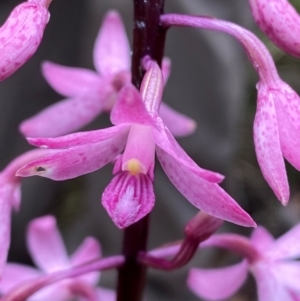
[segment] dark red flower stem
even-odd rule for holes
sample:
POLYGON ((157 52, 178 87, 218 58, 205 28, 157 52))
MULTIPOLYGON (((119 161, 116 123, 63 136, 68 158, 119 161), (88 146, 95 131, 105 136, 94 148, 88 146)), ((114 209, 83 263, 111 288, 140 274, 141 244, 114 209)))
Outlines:
POLYGON ((138 89, 140 86, 145 72, 141 64, 141 60, 144 56, 148 55, 160 65, 163 57, 166 32, 166 27, 160 25, 160 15, 163 14, 164 2, 166 0, 134 0, 134 17, 133 40, 133 45, 132 68, 131 67, 132 75, 132 82, 138 89))
MULTIPOLYGON (((166 32, 166 28, 160 25, 160 15, 163 14, 164 0, 134 0, 134 16, 132 68, 132 83, 139 89, 145 72, 142 67, 141 61, 144 56, 148 55, 160 65, 164 51, 164 45, 166 32)), ((148 233, 149 215, 138 222, 124 230, 123 248, 122 252, 126 259, 125 264, 119 269, 117 291, 117 301, 141 301, 143 298, 143 292, 145 284, 146 272, 146 267, 138 261, 138 253, 146 250, 147 244, 148 233)))

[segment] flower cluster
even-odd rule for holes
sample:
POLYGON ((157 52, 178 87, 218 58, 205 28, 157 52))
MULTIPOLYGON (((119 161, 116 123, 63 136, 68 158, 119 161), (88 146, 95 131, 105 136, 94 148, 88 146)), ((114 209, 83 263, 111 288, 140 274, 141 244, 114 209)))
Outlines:
MULTIPOLYGON (((102 269, 120 268, 120 274, 129 262, 142 266, 141 271, 146 266, 169 270, 181 267, 189 261, 197 250, 212 246, 228 249, 241 255, 245 259, 234 266, 220 269, 192 269, 187 283, 197 296, 210 300, 224 299, 235 293, 245 281, 249 270, 256 279, 259 301, 300 301, 300 287, 297 280, 300 276, 299 262, 291 260, 300 256, 300 225, 295 227, 276 240, 262 226, 255 229, 250 239, 234 234, 219 234, 209 237, 219 228, 223 220, 247 227, 256 227, 256 223, 220 185, 224 178, 221 174, 199 167, 180 146, 174 137, 190 135, 196 128, 195 121, 162 103, 163 91, 171 71, 171 62, 169 58, 156 57, 150 50, 141 57, 139 67, 142 74, 139 88, 130 83, 135 74, 131 69, 131 51, 121 16, 114 10, 110 10, 105 17, 95 42, 93 53, 95 71, 81 68, 62 66, 49 62, 42 63, 42 74, 53 89, 66 98, 21 122, 20 130, 30 144, 39 148, 20 155, 5 167, 0 174, 0 289, 2 301, 31 300, 68 300, 76 296, 83 300, 116 300, 114 292, 96 287, 102 269), (58 181, 70 179, 95 171, 110 163, 114 164, 112 179, 102 194, 102 204, 117 227, 126 230, 139 225, 152 210, 155 203, 154 181, 155 155, 169 179, 179 192, 195 207, 201 211, 187 224, 184 241, 177 245, 146 252, 144 244, 127 253, 128 245, 123 254, 101 259, 100 244, 89 236, 69 258, 64 246, 53 216, 37 218, 30 223, 27 233, 28 249, 38 269, 18 264, 6 263, 10 240, 10 222, 13 209, 18 210, 21 202, 20 184, 22 178, 36 175, 58 181), (109 113, 112 127, 82 132, 75 132, 99 116, 103 112, 109 113), (164 257, 175 253, 174 259, 170 260, 164 257)), ((254 140, 257 159, 263 175, 277 197, 285 205, 289 202, 290 194, 284 159, 300 171, 300 99, 296 92, 280 78, 271 55, 264 45, 254 34, 238 25, 211 17, 170 14, 161 14, 160 8, 156 26, 163 35, 170 26, 185 26, 222 32, 231 35, 241 43, 259 77, 257 85, 257 106, 254 124, 254 140)), ((6 79, 25 63, 34 53, 40 44, 49 16, 48 8, 52 0, 28 0, 15 8, 0 30, 0 80, 6 79)), ((300 31, 300 16, 287 0, 249 0, 253 16, 260 29, 279 47, 293 56, 300 57, 300 45, 298 39, 300 31)), ((131 237, 128 244, 134 244, 131 237)))

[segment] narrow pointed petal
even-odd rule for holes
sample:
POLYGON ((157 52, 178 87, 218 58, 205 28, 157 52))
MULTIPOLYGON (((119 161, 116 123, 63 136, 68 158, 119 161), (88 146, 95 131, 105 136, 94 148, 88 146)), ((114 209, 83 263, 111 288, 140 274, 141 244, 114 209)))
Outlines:
POLYGON ((300 224, 298 224, 290 230, 276 240, 273 245, 269 255, 271 258, 278 259, 291 259, 300 257, 300 224))
POLYGON ((122 20, 120 16, 117 11, 111 10, 106 15, 103 22, 98 35, 95 42, 94 49, 94 64, 96 69, 100 74, 107 75, 113 74, 117 73, 121 71, 130 71, 130 48, 129 43, 122 20))
POLYGON ((120 134, 128 135, 130 125, 119 124, 120 125, 98 130, 82 132, 71 134, 65 136, 54 138, 27 138, 27 141, 31 144, 38 147, 45 148, 51 148, 55 149, 60 148, 67 148, 87 144, 99 142, 112 138, 117 135, 122 135, 120 134))
POLYGON ((254 124, 254 143, 258 162, 264 177, 276 195, 283 205, 286 205, 289 199, 289 187, 283 158, 281 150, 276 112, 274 102, 274 94, 266 87, 259 84, 258 87, 258 101, 256 114, 254 124))
POLYGON ((5 293, 9 291, 10 289, 26 280, 39 277, 42 273, 39 271, 31 267, 24 265, 20 264, 8 263, 5 267, 2 275, 0 285, 0 289, 1 293, 5 293))
POLYGON ((47 61, 42 63, 42 73, 45 78, 50 86, 57 92, 62 95, 68 97, 75 97, 87 94, 90 88, 94 86, 103 86, 107 84, 104 80, 99 78, 99 75, 95 72, 87 69, 81 68, 77 68, 64 66, 47 61))
MULTIPOLYGON (((280 80, 275 87, 270 87, 272 88, 272 92, 274 95, 274 102, 276 110, 283 111, 287 114, 290 123, 299 131, 300 131, 300 98, 298 94, 287 84, 284 82, 280 80)), ((286 124, 284 123, 284 121, 282 125, 286 124)))
POLYGON ((278 127, 280 138, 281 149, 284 157, 292 165, 298 170, 300 170, 300 151, 299 153, 300 145, 300 127, 296 127, 297 123, 299 123, 300 113, 299 109, 300 107, 299 102, 299 98, 297 95, 297 99, 292 101, 293 109, 293 115, 288 114, 291 110, 291 108, 287 109, 291 104, 289 99, 284 98, 284 95, 279 92, 279 96, 275 101, 275 105, 278 122, 278 127), (298 117, 294 115, 298 113, 298 117))
POLYGON ((166 57, 164 57, 162 61, 162 72, 164 80, 165 85, 166 83, 167 82, 170 75, 171 69, 171 62, 170 58, 166 57))
POLYGON ((31 255, 32 259, 39 268, 44 271, 48 273, 69 268, 70 264, 66 250, 61 236, 57 228, 56 219, 52 216, 43 216, 45 217, 38 218, 34 220, 29 224, 27 234, 27 241, 28 249, 31 255))
MULTIPOLYGON (((74 266, 78 266, 85 263, 93 260, 98 259, 101 257, 101 249, 100 245, 98 241, 92 237, 87 237, 83 242, 72 255, 70 258, 71 265, 74 266)), ((100 272, 92 272, 79 277, 81 280, 92 285, 96 285, 99 280, 100 276, 100 272)))
POLYGON ((198 297, 203 298, 207 300, 219 300, 231 297, 235 293, 236 293, 245 281, 247 277, 248 271, 248 264, 246 260, 245 260, 240 263, 229 267, 216 269, 192 269, 189 274, 187 282, 190 288, 198 297))
POLYGON ((55 137, 67 134, 77 130, 88 124, 100 114, 103 109, 105 100, 108 94, 103 94, 100 96, 96 97, 96 95, 90 96, 86 95, 85 97, 72 99, 67 99, 59 102, 45 109, 34 116, 22 122, 19 129, 24 136, 35 137, 55 137))
POLYGON ((266 252, 271 249, 273 245, 275 240, 271 234, 263 227, 262 226, 258 226, 253 232, 251 236, 251 242, 256 249, 262 254, 266 252))
POLYGON ((201 170, 197 173, 194 167, 190 168, 186 165, 179 163, 181 162, 157 146, 156 152, 162 167, 172 183, 181 193, 186 199, 199 209, 202 210, 211 215, 243 226, 250 226, 255 227, 256 225, 250 216, 217 184, 208 181, 201 175, 205 172, 201 170))
POLYGON ((161 70, 158 65, 155 61, 149 61, 147 65, 147 70, 143 78, 140 89, 140 92, 148 112, 153 116, 157 115, 160 107, 164 86, 164 79, 161 70))
POLYGON ((140 94, 136 88, 131 84, 127 84, 120 92, 118 98, 112 110, 111 115, 111 122, 116 125, 124 123, 133 123, 152 126, 154 123, 151 117, 146 109, 140 94))
POLYGON ((54 180, 64 180, 73 178, 92 172, 101 168, 113 160, 125 148, 127 133, 121 133, 114 137, 104 141, 77 146, 62 150, 50 150, 52 154, 24 165, 17 173, 18 176, 25 177, 36 175, 53 179, 54 180))
POLYGON ((72 266, 75 266, 80 265, 87 262, 95 259, 99 259, 101 256, 101 248, 99 243, 96 239, 92 237, 87 237, 83 242, 72 255, 70 259, 72 266))
POLYGON ((160 162, 162 160, 167 163, 170 159, 172 161, 176 160, 178 165, 183 165, 194 172, 201 177, 206 180, 213 183, 220 183, 224 178, 224 176, 218 173, 203 169, 198 166, 185 152, 176 141, 167 128, 166 130, 164 123, 159 117, 155 117, 157 127, 160 130, 153 130, 153 134, 154 140, 161 150, 159 153, 160 162))
POLYGON ((275 266, 264 262, 260 262, 251 267, 251 270, 256 280, 258 291, 258 301, 281 301, 283 300, 288 301, 294 301, 294 300, 287 288, 286 288, 278 277, 275 266))
POLYGON ((193 133, 197 127, 197 123, 192 119, 176 111, 164 103, 162 103, 159 110, 159 114, 162 119, 167 127, 173 135, 177 137, 181 137, 186 136, 193 133))
POLYGON ((10 234, 11 224, 11 210, 12 206, 11 201, 11 193, 10 189, 4 189, 5 191, 4 192, 2 188, 0 191, 0 198, 1 196, 0 203, 0 247, 1 245, 0 252, 0 276, 2 280, 2 273, 6 263, 7 259, 8 252, 10 244, 10 238, 11 232, 10 234))
POLYGON ((47 9, 50 1, 29 1, 21 4, 14 8, 14 9, 4 24, 0 28, 0 81, 4 80, 12 74, 30 59, 30 58, 36 51, 41 41, 45 27, 50 17, 50 15, 47 9))
POLYGON ((285 0, 250 0, 249 2, 252 12, 252 14, 256 22, 259 27, 268 37, 272 42, 284 51, 293 56, 300 58, 300 44, 299 40, 300 32, 300 17, 298 13, 289 1, 285 0))
POLYGON ((115 224, 122 229, 127 227, 141 219, 151 211, 154 205, 155 199, 152 182, 148 175, 141 174, 133 175, 126 171, 124 171, 114 177, 110 183, 106 188, 102 196, 102 204, 115 224))

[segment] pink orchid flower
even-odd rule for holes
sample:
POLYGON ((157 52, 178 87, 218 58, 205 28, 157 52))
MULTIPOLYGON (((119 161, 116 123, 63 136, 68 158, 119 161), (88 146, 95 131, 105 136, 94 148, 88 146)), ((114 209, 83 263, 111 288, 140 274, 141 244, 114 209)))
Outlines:
MULTIPOLYGON (((41 277, 42 275, 72 268, 93 260, 98 259, 101 255, 100 245, 94 238, 90 237, 86 238, 76 251, 69 257, 68 256, 60 234, 57 228, 56 221, 53 216, 46 216, 33 220, 29 225, 27 232, 27 242, 29 251, 35 264, 39 269, 15 263, 8 263, 5 267, 0 285, 0 291, 4 294, 25 281, 32 279, 41 277)), ((33 301, 60 301, 69 300, 75 296, 80 296, 84 300, 89 300, 93 301, 102 300, 111 301, 115 300, 115 295, 112 291, 95 287, 99 280, 100 272, 92 272, 81 276, 62 281, 44 288, 31 296, 28 300, 33 301)))
MULTIPOLYGON (((20 126, 20 130, 25 136, 34 137, 55 137, 73 132, 87 124, 100 114, 103 111, 110 111, 113 107, 120 89, 130 82, 131 78, 130 63, 130 49, 128 40, 123 23, 119 15, 116 11, 109 11, 106 15, 95 42, 94 51, 94 64, 97 72, 81 68, 65 67, 49 62, 45 62, 42 66, 43 75, 51 86, 59 93, 67 98, 45 109, 36 115, 22 122, 20 126)), ((173 134, 177 136, 184 136, 193 132, 196 127, 195 121, 177 112, 163 104, 161 107, 160 114, 173 134)), ((170 72, 171 64, 169 59, 163 59, 163 68, 165 80, 168 78, 170 72)))
POLYGON ((259 301, 300 301, 300 288, 299 284, 300 274, 300 262, 294 260, 300 257, 300 223, 284 235, 275 240, 269 232, 263 227, 259 227, 254 230, 250 239, 234 234, 221 234, 212 236, 206 241, 201 244, 201 247, 206 247, 215 246, 231 250, 243 256, 245 259, 239 263, 232 266, 218 269, 191 269, 188 279, 188 284, 192 291, 198 296, 207 300, 223 300, 233 295, 242 285, 246 280, 249 271, 254 276, 257 285, 259 301))
POLYGON ((52 0, 29 0, 26 2, 21 4, 14 8, 7 20, 0 28, 0 82, 11 75, 25 63, 29 60, 31 56, 35 53, 41 41, 45 27, 49 20, 50 16, 48 8, 52 0))
POLYGON ((299 39, 300 33, 300 17, 298 13, 292 5, 286 0, 251 0, 249 1, 253 16, 256 22, 259 27, 268 37, 272 42, 284 51, 293 56, 300 58, 300 43, 299 39))
POLYGON ((276 195, 283 205, 287 205, 289 198, 289 188, 286 171, 283 158, 290 162, 297 170, 300 170, 300 99, 296 92, 287 84, 280 79, 270 53, 259 39, 249 31, 235 24, 228 22, 211 18, 176 15, 164 15, 160 18, 164 24, 169 26, 174 25, 189 26, 209 29, 224 32, 233 36, 243 45, 260 79, 257 85, 258 94, 257 103, 257 109, 254 124, 254 140, 257 159, 263 174, 268 183, 276 195))
POLYGON ((56 180, 63 180, 73 178, 97 170, 113 160, 123 152, 118 158, 113 171, 115 176, 103 193, 102 202, 108 213, 116 225, 121 228, 126 227, 139 220, 151 211, 155 201, 153 185, 154 158, 156 154, 166 174, 178 190, 196 207, 214 216, 245 226, 255 226, 254 222, 248 214, 217 184, 224 179, 222 175, 200 168, 183 150, 174 139, 158 114, 163 88, 163 76, 157 64, 150 62, 142 83, 140 92, 130 83, 120 91, 119 97, 111 113, 111 121, 115 126, 101 130, 78 133, 56 138, 28 138, 29 142, 37 146, 62 149, 57 153, 49 155, 25 165, 16 174, 25 177, 35 175, 46 177, 56 180))
MULTIPOLYGON (((27 152, 21 155, 15 159, 5 167, 5 169, 0 172, 0 247, 0 278, 7 259, 8 250, 10 245, 10 236, 11 214, 12 209, 19 210, 21 199, 21 193, 20 189, 21 183, 21 178, 15 176, 16 171, 25 164, 33 160, 37 159, 46 155, 46 153, 49 154, 47 150, 39 149, 27 152)), ((55 150, 52 152, 56 152, 55 150)))

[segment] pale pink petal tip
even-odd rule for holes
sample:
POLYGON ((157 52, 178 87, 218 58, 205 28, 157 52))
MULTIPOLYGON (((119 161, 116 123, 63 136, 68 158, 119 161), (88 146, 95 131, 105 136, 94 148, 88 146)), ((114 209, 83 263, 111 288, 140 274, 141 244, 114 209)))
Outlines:
POLYGON ((106 75, 110 75, 115 74, 122 71, 129 71, 130 67, 130 48, 129 43, 123 23, 121 18, 118 12, 114 10, 110 10, 105 16, 104 20, 101 27, 95 42, 94 49, 94 64, 97 71, 101 74, 106 75))
POLYGON ((27 240, 28 248, 31 254, 32 258, 36 265, 40 267, 43 270, 49 272, 56 271, 60 269, 68 268, 70 264, 68 258, 62 238, 57 228, 56 221, 54 217, 49 215, 43 217, 37 218, 30 222, 27 232, 27 240))
POLYGON ((100 258, 101 254, 101 247, 99 243, 95 238, 91 237, 87 237, 83 242, 72 255, 70 259, 73 266, 79 265, 97 258, 100 258))
POLYGON ((116 226, 122 229, 127 227, 141 219, 151 211, 154 205, 155 197, 153 189, 153 184, 149 177, 143 174, 133 175, 126 171, 124 171, 114 177, 103 193, 102 198, 102 203, 105 208, 112 219, 116 226))
POLYGON ((159 114, 162 119, 167 127, 174 136, 181 137, 186 136, 191 134, 195 131, 197 127, 197 122, 192 119, 176 111, 164 103, 162 103, 159 110, 159 114))
POLYGON ((191 290, 198 296, 207 300, 222 300, 231 296, 240 288, 245 281, 247 277, 248 269, 248 265, 246 261, 242 261, 241 263, 228 267, 219 269, 209 269, 205 270, 201 269, 192 269, 189 274, 187 282, 191 290))

